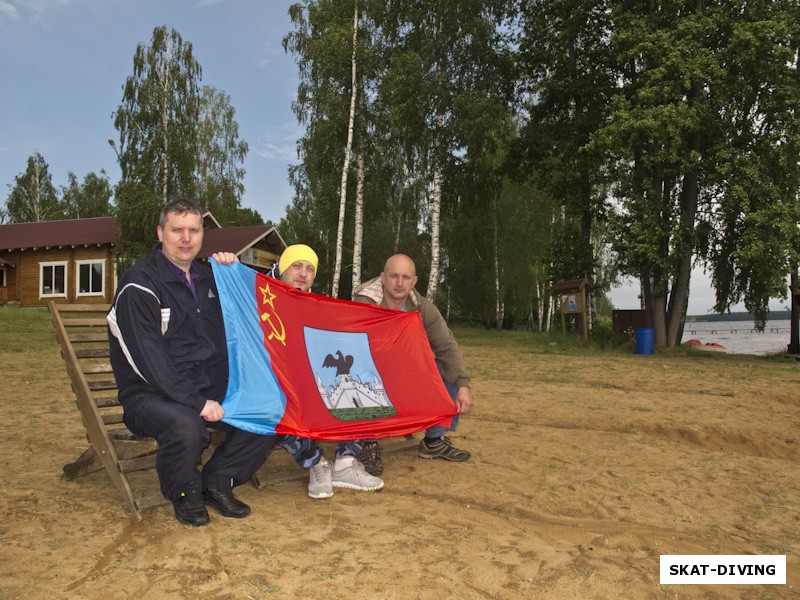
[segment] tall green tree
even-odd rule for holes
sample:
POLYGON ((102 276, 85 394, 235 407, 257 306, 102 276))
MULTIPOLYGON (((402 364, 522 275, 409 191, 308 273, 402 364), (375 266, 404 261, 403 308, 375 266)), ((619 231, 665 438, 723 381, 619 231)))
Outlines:
POLYGON ((107 216, 113 214, 113 206, 111 202, 113 190, 105 171, 101 170, 99 175, 93 172, 88 173, 81 184, 74 173, 68 172, 68 186, 62 186, 61 195, 64 207, 64 214, 66 218, 71 219, 107 216))
MULTIPOLYGON (((512 82, 509 69, 500 58, 503 36, 499 33, 497 13, 510 10, 511 2, 469 3, 446 2, 435 10, 410 2, 358 2, 361 17, 355 49, 359 64, 355 82, 352 73, 354 0, 319 0, 295 4, 290 12, 296 29, 285 39, 285 47, 296 56, 301 78, 294 110, 307 131, 298 144, 301 164, 291 172, 297 195, 281 231, 301 230, 324 247, 321 254, 335 257, 334 239, 343 239, 342 268, 348 267, 349 239, 354 240, 352 284, 379 271, 387 255, 404 250, 416 258, 419 275, 437 282, 428 289, 433 295, 440 276, 427 277, 431 269, 438 270, 438 249, 441 216, 455 213, 441 210, 441 199, 460 197, 447 177, 454 177, 468 152, 479 157, 497 124, 507 117, 506 105, 512 82), (434 131, 444 132, 440 152, 433 152, 434 131), (347 170, 330 158, 343 155, 352 159, 347 170), (362 253, 358 254, 360 224, 365 223, 362 253), (446 33, 435 35, 427 26, 438 23, 446 33), (334 198, 348 199, 344 212, 334 198), (354 163, 357 174, 344 180, 354 163), (356 109, 354 123, 348 117, 350 107, 356 109), (352 124, 352 148, 348 147, 348 133, 352 124), (356 197, 356 211, 347 208, 356 197), (304 223, 290 223, 300 217, 304 223), (342 234, 333 233, 341 225, 342 234)), ((345 281, 338 295, 348 296, 345 281)))
POLYGON ((133 72, 123 87, 123 99, 114 115, 114 123, 119 133, 119 158, 122 177, 117 189, 118 214, 120 229, 117 251, 129 261, 146 254, 155 236, 154 227, 160 208, 173 195, 197 198, 197 135, 199 122, 201 66, 195 57, 192 44, 183 40, 178 32, 164 25, 154 29, 150 45, 138 44, 133 60, 133 72))
POLYGON ((8 184, 10 192, 6 202, 6 208, 8 219, 11 223, 36 222, 63 218, 63 207, 56 189, 52 183, 52 177, 49 171, 49 167, 42 155, 36 152, 28 158, 26 170, 15 177, 14 185, 8 184))
MULTIPOLYGON (((294 28, 284 39, 284 48, 295 56, 300 76, 296 102, 292 105, 299 122, 307 130, 298 142, 299 166, 291 171, 291 178, 296 190, 295 205, 299 210, 288 210, 287 221, 302 214, 308 224, 296 224, 297 231, 308 231, 309 240, 314 241, 322 262, 318 284, 330 286, 328 292, 347 298, 350 291, 347 279, 340 281, 342 271, 352 261, 353 211, 346 208, 352 204, 359 178, 350 177, 354 155, 364 147, 366 101, 363 96, 365 87, 373 77, 374 68, 370 16, 378 3, 372 0, 314 0, 295 4, 289 9, 294 28)), ((286 222, 282 228, 293 226, 286 222)))
MULTIPOLYGON (((792 3, 708 2, 697 0, 643 4, 623 1, 613 3, 614 28, 610 43, 621 86, 609 124, 594 137, 610 160, 609 169, 617 202, 611 205, 617 236, 616 246, 624 272, 641 278, 647 314, 655 328, 657 346, 676 346, 681 340, 688 299, 690 276, 694 258, 712 257, 720 309, 724 309, 747 288, 744 301, 758 314, 759 300, 777 293, 775 273, 782 273, 784 295, 789 262, 777 248, 791 243, 790 230, 796 232, 796 187, 778 203, 773 183, 778 172, 770 174, 770 166, 777 164, 775 150, 791 140, 781 141, 787 130, 773 136, 768 125, 795 119, 785 101, 749 101, 755 91, 774 89, 776 70, 788 69, 787 79, 796 81, 797 71, 789 62, 794 53, 774 50, 785 45, 788 13, 771 12, 792 3), (769 30, 760 44, 742 43, 750 31, 769 30), (784 104, 771 118, 767 105, 784 104), (741 67, 759 63, 763 70, 741 67)), ((796 174, 796 151, 793 160, 782 163, 796 174)))
POLYGON ((492 327, 513 327, 546 328, 550 310, 552 258, 551 252, 555 220, 561 211, 550 195, 535 185, 533 174, 524 180, 508 178, 505 166, 514 143, 515 127, 508 113, 505 122, 493 124, 496 149, 467 155, 454 174, 446 178, 457 197, 447 201, 444 222, 443 247, 447 249, 445 280, 442 287, 449 297, 448 305, 454 316, 467 321, 476 321, 492 327))
POLYGON ((263 221, 258 213, 252 210, 248 211, 241 208, 241 201, 244 190, 243 178, 245 173, 243 163, 248 151, 248 142, 239 139, 239 128, 235 116, 235 109, 231 104, 229 95, 213 87, 203 85, 200 99, 199 120, 197 131, 197 196, 202 206, 211 211, 222 225, 240 225, 261 224, 263 221))
POLYGON ((390 49, 389 60, 381 91, 392 118, 391 124, 397 131, 407 160, 419 161, 420 166, 414 170, 425 174, 429 187, 426 228, 430 236, 430 271, 427 290, 428 298, 435 299, 441 272, 440 230, 443 198, 447 197, 445 176, 464 153, 475 149, 491 137, 484 126, 488 121, 497 118, 510 92, 506 30, 514 3, 503 0, 443 0, 433 3, 421 3, 408 0, 392 0, 387 3, 381 24, 390 49))
POLYGON ((551 228, 554 261, 551 276, 555 280, 586 278, 592 281, 594 292, 601 292, 599 282, 600 257, 594 250, 598 222, 603 219, 607 188, 603 177, 604 171, 603 155, 589 146, 592 134, 607 123, 617 82, 608 44, 612 29, 608 1, 585 2, 576 0, 524 0, 520 16, 521 34, 519 48, 520 83, 524 93, 520 107, 528 116, 509 156, 510 167, 521 181, 535 180, 562 208, 552 217, 551 228))
POLYGON ((800 113, 800 5, 796 2, 778 0, 774 2, 755 2, 728 7, 722 15, 729 27, 726 32, 729 42, 721 54, 729 97, 721 112, 724 148, 719 154, 714 176, 716 202, 707 224, 707 243, 703 253, 708 259, 717 296, 716 310, 723 312, 742 299, 747 309, 755 315, 757 326, 763 327, 771 298, 786 298, 787 280, 796 273, 800 248, 800 162, 800 113))
POLYGON ((704 175, 719 143, 718 135, 719 109, 725 95, 718 93, 723 72, 717 59, 717 49, 720 43, 718 18, 699 1, 691 2, 677 1, 646 5, 623 1, 612 5, 614 27, 610 42, 612 57, 617 67, 621 90, 615 98, 610 122, 598 132, 599 147, 609 159, 608 170, 613 183, 615 202, 610 203, 615 244, 624 272, 641 278, 647 316, 655 329, 657 346, 676 346, 680 341, 688 300, 690 274, 696 246, 697 217, 704 175))
POLYGON ((346 211, 347 187, 350 165, 350 160, 353 149, 353 142, 355 123, 356 106, 358 95, 358 55, 357 48, 358 44, 359 8, 358 1, 355 0, 352 31, 350 98, 347 127, 347 140, 345 144, 339 198, 339 208, 336 243, 335 261, 331 295, 338 297, 342 260, 344 223, 346 211))

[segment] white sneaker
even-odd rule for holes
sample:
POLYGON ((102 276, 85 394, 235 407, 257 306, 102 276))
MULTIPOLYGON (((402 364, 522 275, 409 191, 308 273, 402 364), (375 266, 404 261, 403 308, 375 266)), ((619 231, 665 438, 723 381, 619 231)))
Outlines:
POLYGON ((362 464, 357 460, 353 460, 352 464, 345 468, 338 470, 334 467, 332 470, 332 479, 331 483, 333 487, 341 487, 363 491, 372 491, 381 489, 384 485, 383 480, 367 473, 362 464))
POLYGON ((316 499, 321 499, 333 497, 332 480, 332 464, 323 457, 318 463, 309 468, 309 478, 308 493, 309 497, 316 499))

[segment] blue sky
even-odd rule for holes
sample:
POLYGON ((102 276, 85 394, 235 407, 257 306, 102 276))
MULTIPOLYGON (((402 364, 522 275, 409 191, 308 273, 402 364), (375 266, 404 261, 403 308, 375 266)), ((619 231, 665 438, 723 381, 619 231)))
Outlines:
POLYGON ((72 170, 81 181, 87 173, 104 169, 113 184, 120 178, 115 153, 106 140, 118 137, 112 117, 122 98, 122 87, 132 72, 133 56, 138 43, 149 44, 155 27, 165 25, 178 31, 185 41, 191 42, 203 72, 202 82, 230 94, 241 136, 248 144, 243 205, 257 210, 263 218, 278 222, 291 200, 287 169, 296 159, 296 141, 301 131, 290 108, 297 87, 297 68, 292 56, 284 52, 281 39, 291 30, 288 9, 292 2, 279 0, 0 0, 0 192, 3 203, 16 176, 25 171, 27 158, 38 150, 48 164, 55 187, 68 184, 67 173, 72 170))
MULTIPOLYGON (((155 27, 166 25, 178 31, 190 43, 203 70, 203 82, 229 94, 240 129, 240 138, 248 142, 243 205, 258 211, 263 218, 278 223, 292 197, 287 168, 296 161, 296 142, 302 131, 290 109, 297 88, 297 68, 292 56, 285 53, 281 41, 291 28, 288 12, 291 0, 0 0, 0 199, 4 202, 15 177, 25 171, 27 158, 38 151, 48 163, 55 187, 66 185, 69 170, 81 180, 88 172, 104 169, 114 185, 120 176, 115 154, 106 140, 118 137, 111 118, 122 98, 122 87, 132 72, 133 57, 137 44, 149 44, 155 27)), ((706 314, 714 303, 713 292, 701 270, 693 274, 689 314, 706 314)), ((630 281, 611 293, 616 308, 638 308, 638 282, 630 281)), ((781 308, 776 301, 772 310, 781 308)))

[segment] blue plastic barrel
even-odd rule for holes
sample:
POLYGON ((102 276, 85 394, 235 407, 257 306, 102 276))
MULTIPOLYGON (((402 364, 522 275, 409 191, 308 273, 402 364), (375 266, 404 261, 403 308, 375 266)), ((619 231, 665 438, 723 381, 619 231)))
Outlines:
POLYGON ((636 336, 636 354, 647 355, 653 354, 654 350, 654 328, 636 328, 635 332, 636 336))

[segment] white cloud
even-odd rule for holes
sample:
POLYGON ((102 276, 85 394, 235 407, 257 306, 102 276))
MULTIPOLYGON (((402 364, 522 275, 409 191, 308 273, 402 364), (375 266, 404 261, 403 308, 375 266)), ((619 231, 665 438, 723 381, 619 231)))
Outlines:
POLYGON ((226 2, 228 0, 202 0, 196 5, 200 8, 204 8, 210 6, 211 6, 222 3, 222 2, 226 2))
POLYGON ((251 58, 252 64, 258 68, 263 69, 270 67, 275 64, 281 62, 285 55, 281 42, 283 34, 278 32, 274 25, 269 28, 272 34, 269 39, 263 41, 259 52, 251 58))
POLYGON ((0 0, 0 15, 7 18, 12 19, 18 19, 20 16, 19 12, 15 6, 12 3, 5 0, 0 0))
POLYGON ((18 19, 24 17, 31 22, 40 22, 52 9, 59 9, 70 5, 71 0, 0 0, 0 14, 14 19, 18 19))
POLYGON ((297 141, 302 134, 302 130, 299 126, 292 124, 285 124, 277 127, 267 127, 260 136, 255 145, 254 151, 257 156, 266 159, 274 159, 291 162, 297 162, 297 154, 296 145, 297 141))

